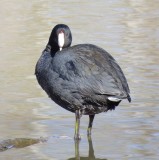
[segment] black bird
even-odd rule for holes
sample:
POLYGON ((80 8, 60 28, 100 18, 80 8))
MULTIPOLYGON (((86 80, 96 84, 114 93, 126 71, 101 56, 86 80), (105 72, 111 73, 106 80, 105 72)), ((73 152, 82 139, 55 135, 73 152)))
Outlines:
POLYGON ((75 131, 75 140, 80 139, 79 131, 80 119, 82 115, 89 115, 89 123, 87 133, 91 136, 91 131, 94 118, 96 114, 110 110, 114 110, 116 106, 118 106, 122 99, 128 99, 129 103, 131 100, 129 93, 130 93, 127 81, 120 67, 117 63, 115 59, 107 52, 103 49, 97 46, 90 44, 80 44, 70 47, 72 41, 72 37, 71 32, 68 26, 64 24, 57 24, 53 29, 50 36, 48 43, 36 65, 35 73, 37 80, 40 85, 46 92, 51 99, 56 103, 67 110, 75 113, 76 118, 75 131))

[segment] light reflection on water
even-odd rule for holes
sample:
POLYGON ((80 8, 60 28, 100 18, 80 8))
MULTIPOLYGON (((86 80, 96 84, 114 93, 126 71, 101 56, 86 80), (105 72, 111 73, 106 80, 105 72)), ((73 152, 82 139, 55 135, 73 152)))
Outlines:
MULTIPOLYGON (((29 138, 52 137, 47 143, 34 145, 26 148, 9 150, 0 154, 0 159, 19 159, 20 156, 24 159, 68 159, 74 156, 74 142, 72 138, 74 133, 74 115, 59 107, 51 101, 38 85, 34 76, 34 70, 35 64, 46 44, 52 27, 58 23, 65 23, 69 25, 73 34, 73 44, 84 43, 92 43, 102 47, 112 54, 122 67, 130 85, 132 100, 131 104, 125 101, 117 108, 115 112, 110 112, 96 116, 92 135, 95 153, 95 157, 109 159, 158 159, 159 139, 159 131, 158 126, 159 120, 158 115, 159 107, 158 92, 159 84, 159 56, 158 52, 159 48, 159 4, 157 0, 149 1, 138 1, 134 0, 126 1, 114 1, 110 0, 106 1, 90 1, 92 2, 83 1, 77 2, 70 0, 66 2, 60 1, 34 1, 30 2, 17 0, 7 1, 2 0, 2 6, 0 6, 0 16, 1 20, 0 27, 1 31, 0 42, 1 59, 0 60, 0 79, 1 83, 0 90, 0 102, 1 106, 0 117, 0 126, 1 140, 19 138, 24 137, 29 138), (70 137, 65 139, 59 137, 70 137)), ((86 130, 89 118, 83 115, 81 127, 82 140, 79 145, 81 158, 88 156, 88 144, 86 134, 86 130)))

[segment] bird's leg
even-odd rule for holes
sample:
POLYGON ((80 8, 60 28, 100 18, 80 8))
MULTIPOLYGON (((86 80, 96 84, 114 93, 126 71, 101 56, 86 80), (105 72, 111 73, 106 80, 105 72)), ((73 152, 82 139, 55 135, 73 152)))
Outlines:
POLYGON ((80 115, 80 110, 76 110, 75 113, 76 120, 75 125, 75 132, 74 139, 76 140, 80 140, 81 138, 79 134, 80 123, 81 113, 80 115))
POLYGON ((91 136, 91 133, 93 122, 95 115, 89 115, 89 123, 87 131, 87 135, 90 136, 91 136))
POLYGON ((75 142, 75 156, 76 160, 80 160, 79 147, 79 142, 81 141, 77 140, 75 142))
POLYGON ((89 150, 89 159, 96 159, 94 153, 93 145, 91 137, 88 135, 87 139, 88 137, 89 150))

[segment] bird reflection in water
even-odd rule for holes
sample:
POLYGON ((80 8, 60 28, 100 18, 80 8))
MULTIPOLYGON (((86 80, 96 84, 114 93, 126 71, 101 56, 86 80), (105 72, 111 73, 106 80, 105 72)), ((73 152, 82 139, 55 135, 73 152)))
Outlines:
POLYGON ((107 160, 109 159, 97 158, 95 157, 94 152, 92 140, 90 136, 86 137, 88 138, 89 149, 88 156, 84 157, 80 157, 79 146, 80 141, 79 140, 75 140, 75 157, 67 159, 70 160, 107 160))

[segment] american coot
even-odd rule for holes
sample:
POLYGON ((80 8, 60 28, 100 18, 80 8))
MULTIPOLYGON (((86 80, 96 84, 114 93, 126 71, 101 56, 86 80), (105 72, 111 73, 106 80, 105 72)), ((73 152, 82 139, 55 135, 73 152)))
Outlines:
POLYGON ((75 139, 80 139, 79 131, 80 119, 82 115, 89 115, 89 123, 87 132, 90 136, 95 113, 96 114, 110 110, 114 110, 116 106, 118 106, 122 99, 128 99, 129 103, 131 100, 129 93, 130 93, 127 81, 120 67, 115 60, 111 55, 101 48, 91 44, 81 44, 70 47, 72 41, 72 37, 71 32, 68 26, 64 24, 57 24, 53 29, 50 36, 48 43, 36 65, 35 74, 40 85, 46 92, 51 99, 56 103, 67 110, 74 112, 76 117, 75 130, 75 139))

